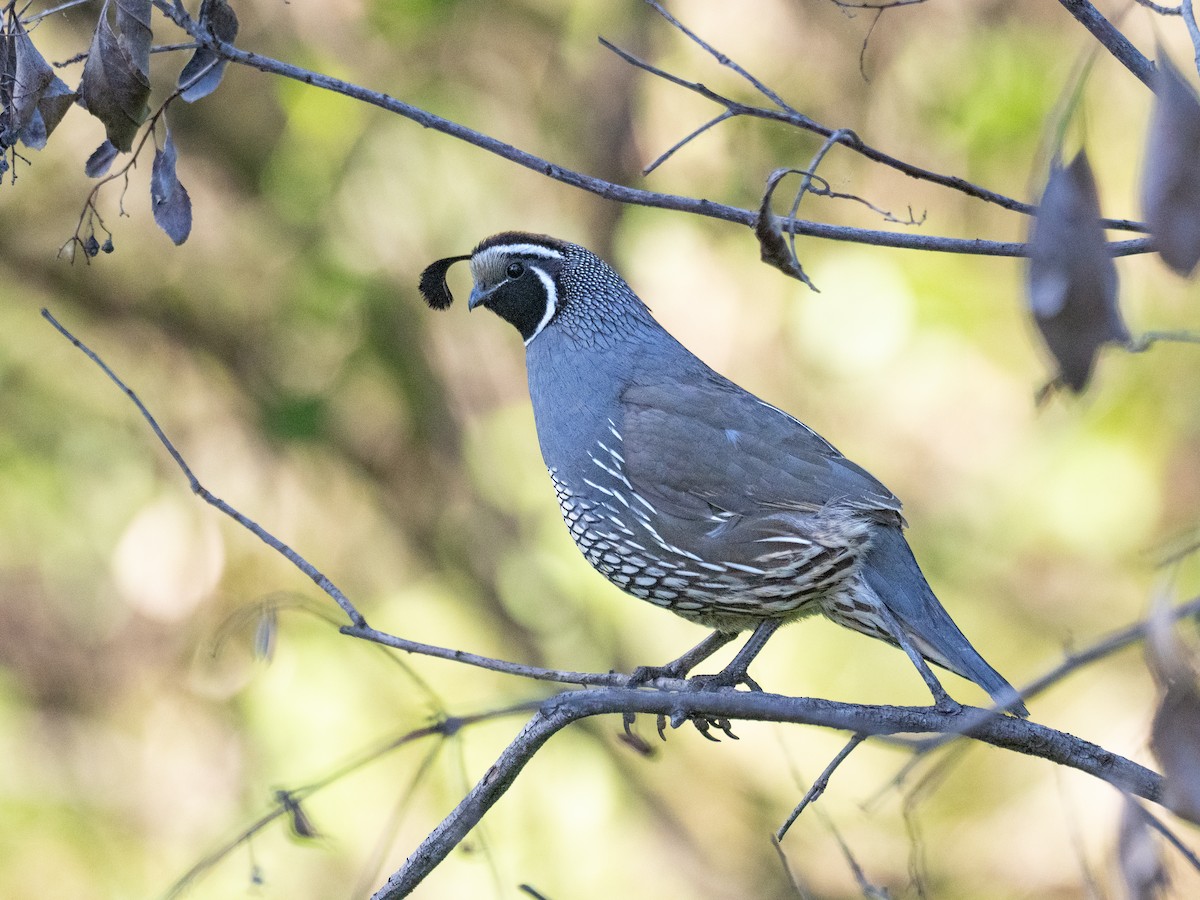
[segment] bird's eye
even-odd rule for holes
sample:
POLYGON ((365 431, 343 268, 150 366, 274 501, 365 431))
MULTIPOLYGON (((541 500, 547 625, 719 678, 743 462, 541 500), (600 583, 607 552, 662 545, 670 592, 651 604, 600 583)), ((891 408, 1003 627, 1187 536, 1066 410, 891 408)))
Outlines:
POLYGON ((513 262, 507 267, 506 272, 509 279, 517 279, 524 273, 525 269, 524 265, 519 262, 513 262))

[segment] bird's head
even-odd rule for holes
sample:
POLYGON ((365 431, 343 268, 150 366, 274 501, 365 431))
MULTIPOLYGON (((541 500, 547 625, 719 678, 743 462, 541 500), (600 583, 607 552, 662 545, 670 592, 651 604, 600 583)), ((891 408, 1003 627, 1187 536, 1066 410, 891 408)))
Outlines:
POLYGON ((445 279, 449 268, 455 263, 468 260, 473 282, 468 308, 486 307, 517 328, 527 346, 551 323, 561 320, 587 323, 587 329, 567 327, 576 331, 585 330, 601 337, 622 326, 617 307, 631 302, 637 319, 645 308, 619 276, 609 266, 585 248, 549 236, 520 232, 504 232, 485 239, 468 255, 449 257, 430 264, 422 274, 419 289, 431 309, 446 309, 454 300, 445 279))

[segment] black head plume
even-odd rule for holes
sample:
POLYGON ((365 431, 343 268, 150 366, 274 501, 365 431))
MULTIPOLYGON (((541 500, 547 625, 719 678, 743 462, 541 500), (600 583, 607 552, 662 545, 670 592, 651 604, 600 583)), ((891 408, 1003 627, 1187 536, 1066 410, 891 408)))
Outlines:
POLYGON ((420 276, 419 289, 424 299, 431 308, 437 310, 443 310, 449 308, 454 300, 447 284, 446 277, 448 270, 454 263, 471 259, 471 254, 440 259, 427 266, 420 276))

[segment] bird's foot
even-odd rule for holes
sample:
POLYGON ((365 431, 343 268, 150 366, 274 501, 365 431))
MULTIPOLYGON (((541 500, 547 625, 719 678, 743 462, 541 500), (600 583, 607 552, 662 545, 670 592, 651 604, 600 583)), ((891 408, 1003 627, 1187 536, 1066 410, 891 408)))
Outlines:
POLYGON ((631 673, 627 686, 632 689, 643 686, 660 678, 679 679, 686 678, 686 670, 681 671, 675 663, 670 663, 660 666, 639 666, 631 673))
POLYGON ((687 689, 691 691, 714 691, 726 688, 736 688, 740 685, 744 685, 752 691, 763 691, 757 683, 744 669, 740 671, 727 669, 715 674, 703 675, 695 675, 688 679, 687 689))

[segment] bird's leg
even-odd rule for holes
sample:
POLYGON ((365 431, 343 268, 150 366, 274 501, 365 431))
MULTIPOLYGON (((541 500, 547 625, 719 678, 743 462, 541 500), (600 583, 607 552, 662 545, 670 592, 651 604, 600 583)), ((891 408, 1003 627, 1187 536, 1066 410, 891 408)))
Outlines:
POLYGON ((675 660, 662 666, 639 666, 630 676, 629 687, 637 687, 660 677, 677 678, 685 678, 692 669, 735 638, 738 633, 716 630, 694 647, 675 660))
POLYGON ((902 627, 890 609, 880 603, 877 611, 899 646, 908 656, 924 680, 934 699, 936 708, 942 712, 956 713, 961 710, 961 705, 948 694, 922 655, 918 652, 905 635, 902 627))
POLYGON ((753 690, 762 690, 748 675, 748 668, 753 660, 763 648, 768 640, 783 623, 782 619, 768 619, 760 623, 734 658, 722 671, 716 674, 695 676, 689 681, 695 689, 708 690, 724 687, 735 687, 739 684, 745 684, 753 690))

